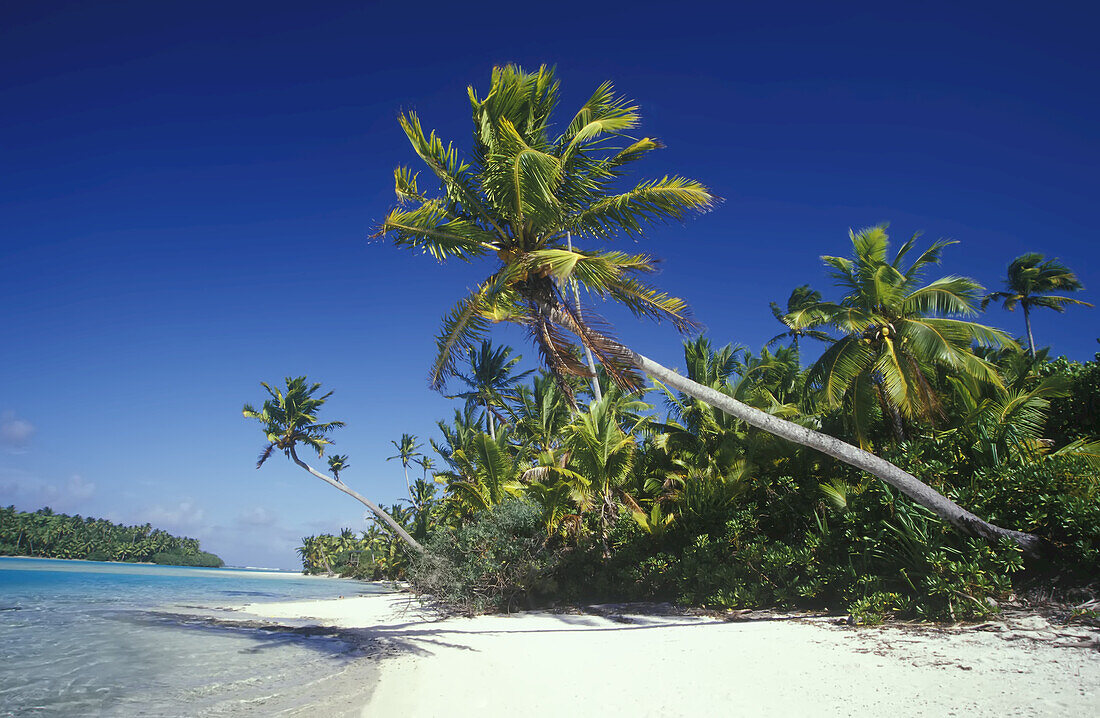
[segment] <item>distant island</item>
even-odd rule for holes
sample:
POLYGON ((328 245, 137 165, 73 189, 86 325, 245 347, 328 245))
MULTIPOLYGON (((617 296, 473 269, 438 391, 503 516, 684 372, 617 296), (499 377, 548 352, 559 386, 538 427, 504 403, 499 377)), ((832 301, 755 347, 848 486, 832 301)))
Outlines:
POLYGON ((12 506, 0 508, 0 555, 103 561, 140 562, 182 566, 221 567, 225 564, 217 555, 201 550, 199 541, 192 538, 178 537, 146 524, 138 526, 126 526, 103 519, 55 513, 48 507, 32 512, 19 512, 12 506))

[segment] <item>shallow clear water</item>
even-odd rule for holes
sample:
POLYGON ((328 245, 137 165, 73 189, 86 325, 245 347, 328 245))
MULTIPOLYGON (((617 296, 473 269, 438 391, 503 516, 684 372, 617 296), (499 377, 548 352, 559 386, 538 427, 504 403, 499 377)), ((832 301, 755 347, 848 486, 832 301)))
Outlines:
POLYGON ((358 646, 336 635, 312 636, 286 631, 261 630, 253 626, 229 626, 196 618, 195 614, 217 614, 216 609, 252 602, 335 598, 379 590, 367 583, 247 570, 191 568, 40 559, 0 558, 0 716, 182 716, 248 713, 248 708, 331 676, 361 654, 358 646))

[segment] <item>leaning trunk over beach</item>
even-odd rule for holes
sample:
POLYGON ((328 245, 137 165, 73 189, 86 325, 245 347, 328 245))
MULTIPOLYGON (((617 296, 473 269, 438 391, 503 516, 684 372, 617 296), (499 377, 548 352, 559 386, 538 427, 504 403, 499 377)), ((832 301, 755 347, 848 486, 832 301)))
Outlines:
POLYGON ((539 307, 552 322, 569 329, 583 340, 585 335, 600 337, 601 341, 612 347, 632 365, 654 379, 764 431, 823 453, 875 476, 934 513, 964 534, 989 540, 1010 539, 1026 554, 1033 557, 1041 554, 1046 542, 1038 536, 993 525, 961 507, 912 475, 878 456, 833 437, 807 428, 757 409, 671 370, 588 327, 578 327, 569 313, 538 300, 539 307))
POLYGON ((424 554, 425 550, 418 542, 389 515, 368 499, 341 482, 336 481, 308 465, 298 457, 292 446, 289 451, 290 458, 298 465, 309 473, 341 491, 351 496, 360 502, 370 510, 377 520, 386 525, 400 540, 417 553, 424 554))

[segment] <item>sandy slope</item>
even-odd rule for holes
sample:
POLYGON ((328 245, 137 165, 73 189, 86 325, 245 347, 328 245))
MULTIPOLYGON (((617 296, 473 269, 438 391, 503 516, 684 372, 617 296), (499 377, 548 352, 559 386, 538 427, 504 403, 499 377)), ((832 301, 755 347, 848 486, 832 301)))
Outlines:
POLYGON ((362 712, 363 716, 653 716, 954 716, 1100 716, 1100 658, 1095 635, 1081 629, 1054 628, 1039 617, 989 626, 987 630, 911 630, 900 628, 850 629, 824 621, 780 620, 728 623, 688 617, 558 615, 545 612, 437 621, 403 596, 383 595, 338 600, 253 605, 245 609, 267 619, 306 618, 359 631, 375 640, 383 652, 380 681, 362 712))

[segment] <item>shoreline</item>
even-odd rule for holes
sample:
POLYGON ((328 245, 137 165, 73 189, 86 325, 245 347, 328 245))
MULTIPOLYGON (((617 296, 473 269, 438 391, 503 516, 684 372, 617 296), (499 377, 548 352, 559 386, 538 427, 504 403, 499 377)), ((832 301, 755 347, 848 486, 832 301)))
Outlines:
POLYGON ((640 613, 630 605, 594 607, 600 614, 534 612, 466 618, 441 617, 408 594, 394 592, 339 599, 247 604, 234 609, 259 621, 324 626, 358 638, 369 654, 361 660, 378 669, 358 709, 330 693, 292 715, 322 714, 432 716, 479 716, 574 713, 603 716, 744 714, 757 716, 818 715, 875 716, 889 715, 1050 716, 1100 715, 1100 630, 1083 626, 1061 626, 1037 615, 1017 616, 966 626, 892 624, 859 628, 837 625, 838 618, 772 616, 729 621, 713 617, 640 613))
POLYGON ((70 564, 78 563, 95 564, 123 567, 129 566, 210 571, 225 571, 243 573, 254 576, 318 579, 340 579, 340 576, 327 576, 306 574, 299 571, 295 571, 272 568, 229 566, 213 567, 170 564, 159 564, 151 562, 121 561, 100 561, 88 559, 73 559, 37 556, 13 555, 1 555, 0 560, 55 561, 70 564))

